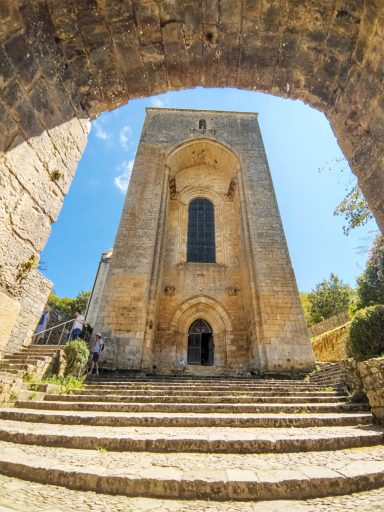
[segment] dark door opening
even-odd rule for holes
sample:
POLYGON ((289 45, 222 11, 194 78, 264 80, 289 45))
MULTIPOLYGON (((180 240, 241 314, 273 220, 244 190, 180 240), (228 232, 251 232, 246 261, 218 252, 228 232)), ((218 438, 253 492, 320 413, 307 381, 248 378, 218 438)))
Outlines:
POLYGON ((214 363, 214 347, 212 330, 208 323, 201 319, 197 319, 191 326, 189 330, 188 341, 188 364, 211 365, 214 363))

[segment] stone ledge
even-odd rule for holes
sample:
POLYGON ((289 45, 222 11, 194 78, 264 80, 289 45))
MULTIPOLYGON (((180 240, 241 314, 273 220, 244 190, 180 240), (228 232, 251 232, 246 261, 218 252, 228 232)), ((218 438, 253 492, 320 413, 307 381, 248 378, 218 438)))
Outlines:
POLYGON ((137 464, 137 454, 128 452, 121 454, 82 450, 29 446, 0 442, 0 471, 6 475, 69 488, 103 493, 176 499, 252 500, 270 500, 320 497, 330 495, 345 494, 377 488, 384 485, 384 448, 380 447, 333 452, 261 455, 241 455, 199 454, 170 454, 140 453, 140 464, 137 464))

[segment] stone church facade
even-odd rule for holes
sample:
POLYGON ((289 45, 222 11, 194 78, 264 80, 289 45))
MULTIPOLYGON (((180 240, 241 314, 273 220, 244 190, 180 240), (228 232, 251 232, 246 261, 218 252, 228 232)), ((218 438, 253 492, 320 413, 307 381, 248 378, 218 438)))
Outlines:
POLYGON ((311 367, 314 359, 287 247, 256 114, 248 113, 148 108, 146 117, 108 273, 100 302, 97 327, 111 343, 112 349, 105 354, 108 363, 117 368, 142 368, 155 367, 158 372, 171 372, 180 368, 180 360, 185 361, 187 373, 204 375, 245 373, 250 370, 276 371, 311 367))

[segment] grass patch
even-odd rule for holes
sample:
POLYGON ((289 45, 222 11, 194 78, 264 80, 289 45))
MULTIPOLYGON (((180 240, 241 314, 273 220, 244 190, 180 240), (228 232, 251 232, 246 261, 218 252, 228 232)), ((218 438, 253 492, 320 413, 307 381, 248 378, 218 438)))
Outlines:
POLYGON ((71 390, 80 389, 84 389, 85 385, 84 383, 86 376, 78 377, 71 375, 64 376, 52 375, 47 377, 39 378, 34 374, 26 376, 24 380, 27 382, 29 390, 36 390, 36 387, 41 384, 50 384, 57 385, 61 387, 60 394, 69 394, 71 390))

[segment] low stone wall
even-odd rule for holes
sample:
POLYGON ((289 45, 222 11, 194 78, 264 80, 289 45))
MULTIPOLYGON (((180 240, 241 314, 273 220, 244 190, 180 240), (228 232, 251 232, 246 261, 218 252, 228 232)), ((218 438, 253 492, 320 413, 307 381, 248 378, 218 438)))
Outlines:
POLYGON ((4 371, 0 372, 0 404, 4 405, 12 403, 19 399, 19 396, 23 389, 26 389, 24 379, 26 374, 34 374, 38 379, 56 373, 58 368, 63 367, 61 351, 52 356, 44 356, 36 363, 32 365, 28 365, 26 371, 20 371, 19 374, 11 374, 4 371))
POLYGON ((24 385, 23 379, 19 376, 3 372, 0 372, 0 404, 8 404, 14 402, 18 399, 19 394, 22 389, 24 385))
POLYGON ((311 338, 319 336, 319 335, 348 323, 350 319, 348 311, 347 311, 334 315, 331 317, 309 327, 309 334, 311 338))
POLYGON ((336 362, 346 358, 347 357, 346 348, 346 343, 349 330, 350 322, 343 325, 316 337, 312 339, 312 347, 315 355, 316 361, 323 362, 336 362))
POLYGON ((364 390, 367 395, 373 414, 379 422, 384 423, 384 357, 380 357, 357 363, 358 371, 362 380, 364 390))

